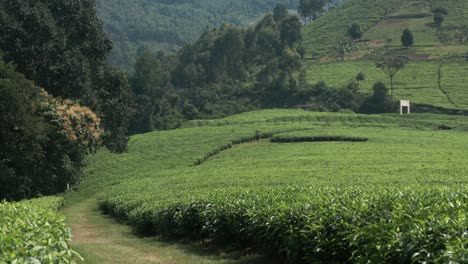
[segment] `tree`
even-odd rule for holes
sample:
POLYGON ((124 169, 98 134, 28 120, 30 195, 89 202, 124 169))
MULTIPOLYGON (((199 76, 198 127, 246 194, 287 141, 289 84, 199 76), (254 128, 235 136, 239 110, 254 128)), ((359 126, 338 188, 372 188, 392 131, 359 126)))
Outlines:
POLYGON ((303 17, 307 19, 307 18, 311 18, 314 20, 318 18, 322 13, 323 15, 325 4, 325 0, 300 0, 298 10, 299 14, 303 17))
POLYGON ((360 39, 362 37, 362 33, 361 28, 359 23, 355 22, 349 28, 347 34, 349 36, 353 39, 360 39))
POLYGON ((296 50, 299 55, 300 55, 301 59, 304 59, 305 57, 306 52, 306 48, 305 47, 301 45, 302 46, 297 47, 296 50))
POLYGON ((383 82, 376 82, 373 86, 373 93, 370 97, 366 99, 361 108, 361 111, 365 113, 383 113, 387 112, 392 111, 393 106, 392 102, 388 96, 388 90, 383 82))
POLYGON ((365 80, 365 74, 363 72, 359 72, 361 73, 358 73, 356 77, 356 81, 360 82, 365 80))
POLYGON ((283 44, 285 44, 292 48, 293 47, 295 43, 300 42, 302 39, 301 33, 302 23, 299 18, 295 15, 288 15, 283 20, 281 24, 280 34, 280 38, 283 44))
POLYGON ((433 12, 433 18, 434 22, 437 27, 440 27, 444 21, 446 16, 448 15, 448 10, 444 7, 438 7, 434 9, 433 8, 432 14, 433 12))
POLYGON ((376 67, 380 69, 390 78, 391 84, 391 100, 393 101, 394 79, 395 75, 403 68, 404 68, 407 62, 407 58, 405 57, 399 56, 393 57, 395 56, 382 56, 376 63, 376 67))
MULTIPOLYGON (((0 2, 0 50, 4 51, 4 58, 6 62, 14 62, 17 66, 17 70, 53 96, 80 100, 82 104, 89 106, 101 116, 113 116, 114 109, 100 106, 101 102, 112 101, 125 102, 118 98, 131 92, 127 83, 116 89, 101 84, 117 83, 109 80, 103 80, 102 76, 122 75, 124 73, 116 73, 117 69, 107 66, 106 59, 112 47, 112 43, 103 29, 102 23, 96 14, 95 0, 64 1, 60 0, 8 0, 0 2), (117 91, 123 93, 118 95, 117 91)), ((106 131, 110 134, 126 133, 127 127, 118 126, 117 122, 104 120, 106 131)), ((131 100, 126 100, 125 104, 127 109, 131 100)), ((110 141, 114 137, 108 137, 110 141)), ((124 82, 125 78, 119 80, 124 82)), ((116 144, 107 144, 111 146, 116 144)))
POLYGON ((356 80, 359 84, 365 80, 366 78, 364 73, 363 72, 359 72, 356 77, 355 80, 356 78, 356 80))
POLYGON ((39 115, 34 114, 35 110, 35 105, 39 102, 37 96, 40 90, 35 87, 20 74, 16 72, 11 64, 4 64, 0 57, 0 172, 0 199, 19 199, 33 196, 34 191, 30 188, 35 179, 39 179, 42 172, 35 168, 38 163, 44 159, 44 145, 48 139, 47 135, 50 128, 43 118, 39 115))
MULTIPOLYGON (((146 50, 137 60, 135 67, 135 73, 132 79, 132 86, 137 98, 137 112, 135 117, 131 123, 131 133, 143 133, 152 131, 156 129, 171 129, 178 126, 181 119, 179 105, 179 98, 171 81, 171 75, 159 58, 153 55, 150 51, 146 50)), ((180 77, 184 78, 182 71, 180 77)))
POLYGON ((401 37, 401 41, 404 47, 408 48, 414 44, 414 38, 412 33, 409 29, 405 29, 401 37))
POLYGON ((282 3, 278 3, 275 7, 273 13, 274 20, 278 23, 280 23, 288 14, 288 10, 286 5, 282 3))
POLYGON ((99 117, 87 107, 81 105, 77 102, 69 99, 54 98, 41 89, 35 86, 22 75, 16 72, 11 64, 4 64, 0 59, 0 199, 16 200, 44 195, 49 195, 64 191, 67 184, 75 184, 79 181, 84 163, 84 156, 88 153, 96 151, 101 142, 102 136, 101 121, 99 117))
POLYGON ((433 16, 433 20, 436 26, 439 27, 441 26, 445 19, 445 15, 444 15, 440 13, 435 13, 433 16))

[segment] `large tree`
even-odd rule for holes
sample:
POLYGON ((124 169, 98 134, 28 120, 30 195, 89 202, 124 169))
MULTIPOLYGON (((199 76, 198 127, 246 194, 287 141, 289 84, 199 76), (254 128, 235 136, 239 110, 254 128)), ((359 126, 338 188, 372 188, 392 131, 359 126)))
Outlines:
POLYGON ((378 59, 376 63, 376 67, 379 68, 390 78, 391 86, 390 93, 391 91, 391 99, 393 102, 394 86, 394 78, 397 73, 403 68, 404 68, 407 62, 407 58, 406 57, 398 56, 387 56, 385 55, 378 59))
POLYGON ((100 145, 102 132, 100 125, 100 120, 89 108, 82 106, 73 100, 54 98, 49 95, 42 89, 35 86, 21 74, 17 73, 11 64, 5 64, 0 60, 0 199, 6 199, 13 200, 53 194, 65 190, 67 184, 74 184, 78 182, 84 165, 84 155, 95 150, 100 145))
MULTIPOLYGON (((102 116, 106 117, 115 114, 108 112, 124 106, 122 115, 132 112, 128 110, 130 99, 120 100, 127 95, 116 94, 117 90, 125 94, 129 93, 129 88, 121 74, 116 74, 116 69, 109 68, 106 64, 106 58, 112 47, 111 42, 103 30, 101 21, 96 17, 95 0, 78 0, 74 1, 52 0, 2 0, 0 4, 0 49, 4 54, 5 61, 14 62, 18 70, 37 85, 45 88, 52 96, 56 96, 78 99, 86 105, 90 106, 102 116), (110 87, 108 85, 121 85, 121 87, 110 87), (115 102, 115 106, 106 106, 115 102)), ((109 146, 116 146, 117 141, 125 144, 126 127, 122 127, 122 122, 118 120, 105 118, 104 123, 109 135, 107 139, 109 146)), ((120 150, 126 148, 121 146, 112 150, 120 150)))

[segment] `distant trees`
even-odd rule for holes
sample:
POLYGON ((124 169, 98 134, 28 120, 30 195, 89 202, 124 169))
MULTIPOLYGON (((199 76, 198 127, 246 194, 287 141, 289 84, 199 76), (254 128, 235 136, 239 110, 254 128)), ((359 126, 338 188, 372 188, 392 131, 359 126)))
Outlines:
POLYGON ((347 35, 351 37, 353 39, 360 39, 362 36, 362 31, 359 23, 355 22, 348 28, 347 35))
POLYGON ((287 15, 282 21, 280 31, 280 38, 283 44, 285 44, 292 48, 294 44, 299 42, 302 41, 301 33, 302 23, 299 18, 295 15, 287 15))
POLYGON ((273 16, 276 23, 281 22, 288 14, 288 9, 286 5, 282 3, 278 3, 275 7, 273 11, 273 16))
POLYGON ((409 29, 405 29, 401 37, 401 41, 403 46, 407 48, 408 48, 414 44, 414 38, 412 33, 409 29))
POLYGON ((448 10, 444 7, 438 7, 432 10, 433 15, 433 19, 434 23, 437 27, 440 27, 444 21, 446 16, 448 15, 448 10))
POLYGON ((391 85, 390 91, 391 95, 391 100, 393 100, 394 82, 394 78, 397 73, 403 68, 404 68, 407 62, 407 58, 406 57, 398 56, 391 56, 385 55, 381 57, 380 57, 376 63, 375 63, 377 68, 381 69, 390 79, 391 85))
POLYGON ((299 72, 302 65, 301 59, 305 53, 305 49, 300 47, 302 22, 296 15, 286 14, 283 7, 277 5, 276 14, 267 14, 254 27, 242 28, 227 24, 215 29, 207 30, 196 42, 184 46, 176 55, 156 56, 148 51, 142 52, 135 66, 134 75, 131 81, 133 90, 136 96, 136 114, 131 123, 131 133, 138 133, 161 129, 175 128, 184 120, 199 118, 208 118, 219 117, 253 109, 257 107, 281 107, 288 106, 301 99, 297 96, 299 72))
POLYGON ((298 11, 301 16, 305 18, 310 20, 314 20, 318 18, 319 16, 325 12, 324 8, 327 1, 328 0, 300 0, 299 3, 298 11))

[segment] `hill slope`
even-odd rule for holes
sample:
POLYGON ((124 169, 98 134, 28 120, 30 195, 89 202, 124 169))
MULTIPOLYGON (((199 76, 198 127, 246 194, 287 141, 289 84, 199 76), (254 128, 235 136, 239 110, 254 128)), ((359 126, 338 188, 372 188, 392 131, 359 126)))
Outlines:
MULTIPOLYGON (((337 259, 349 256, 356 249, 362 250, 352 256, 354 260, 374 251, 376 243, 390 243, 394 227, 384 225, 386 221, 402 228, 402 245, 409 239, 418 239, 422 246, 432 248, 433 241, 421 242, 425 235, 417 236, 414 230, 420 230, 424 234, 434 221, 440 224, 440 230, 453 230, 452 237, 461 237, 457 232, 467 226, 462 222, 443 222, 444 217, 450 217, 467 204, 464 197, 468 169, 464 160, 468 153, 463 146, 466 141, 466 117, 431 115, 369 115, 315 113, 293 110, 267 110, 247 113, 218 120, 194 121, 179 130, 157 132, 131 137, 128 154, 116 155, 101 150, 90 162, 87 177, 78 195, 84 198, 101 194, 100 207, 106 212, 123 219, 137 231, 149 235, 159 234, 187 239, 205 239, 259 246, 277 252, 294 263, 297 257, 314 264, 318 259, 337 259), (316 142, 286 143, 274 143, 267 140, 274 134, 276 139, 311 139, 316 142), (335 140, 365 136, 367 142, 322 142, 314 140, 335 140), (249 142, 256 130, 261 130, 265 140, 249 142), (366 233, 367 239, 351 242, 344 238, 366 233), (370 221, 380 242, 365 228, 370 221), (436 208, 428 205, 435 200, 448 202, 436 208), (418 218, 416 222, 408 221, 403 215, 418 218), (458 198, 459 207, 449 207, 458 198), (302 256, 301 250, 311 253, 308 257, 302 256), (333 241, 343 241, 338 247, 333 241), (332 219, 341 219, 338 224, 332 219), (289 227, 297 231, 291 233, 289 227)), ((414 257, 419 247, 402 249, 395 246, 385 251, 406 259, 414 257)), ((455 240, 444 240, 442 248, 459 246, 455 240)), ((437 241, 444 232, 434 231, 433 236, 437 241)), ((445 258, 457 259, 460 255, 448 254, 445 258)), ((373 259, 382 260, 383 256, 375 255, 373 259)), ((422 258, 430 261, 432 255, 422 258)))
POLYGON ((303 30, 304 42, 310 57, 321 58, 317 61, 308 63, 307 69, 309 83, 323 81, 334 86, 342 86, 353 80, 359 72, 363 72, 367 77, 361 84, 361 88, 364 93, 371 93, 374 82, 379 81, 389 84, 389 80, 385 74, 375 67, 375 53, 380 52, 384 54, 407 56, 410 60, 408 65, 396 75, 396 99, 406 98, 418 103, 453 109, 468 109, 468 103, 466 97, 468 86, 464 77, 468 69, 468 64, 465 60, 465 54, 468 50, 465 42, 468 35, 468 2, 460 0, 440 1, 418 0, 409 1, 395 0, 386 1, 360 0, 351 0, 309 25, 303 30), (356 43, 356 50, 347 54, 342 62, 336 54, 338 44, 347 39, 346 33, 347 29, 354 22, 359 22, 364 32, 362 39, 356 43), (448 11, 448 15, 440 28, 434 26, 431 10, 436 7, 445 7, 448 11), (404 29, 410 29, 413 33, 415 41, 414 46, 408 49, 402 47, 400 38, 404 29))

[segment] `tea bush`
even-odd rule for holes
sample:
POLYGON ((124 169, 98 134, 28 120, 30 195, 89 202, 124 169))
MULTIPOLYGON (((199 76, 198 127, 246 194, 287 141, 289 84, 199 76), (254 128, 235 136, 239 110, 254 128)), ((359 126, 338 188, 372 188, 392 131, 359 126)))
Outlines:
POLYGON ((0 204, 0 263, 72 263, 74 257, 80 258, 81 257, 68 246, 71 238, 71 230, 64 223, 64 217, 56 213, 56 210, 60 208, 63 204, 63 198, 55 197, 46 197, 22 202, 10 203, 4 202, 0 204))
MULTIPOLYGON (((261 250, 275 251, 292 263, 314 263, 318 260, 350 261, 356 263, 408 263, 413 262, 444 263, 465 263, 468 259, 466 248, 468 241, 468 218, 465 212, 468 210, 468 189, 434 188, 426 186, 419 188, 364 188, 360 187, 338 188, 309 188, 288 186, 283 188, 269 188, 258 190, 242 189, 216 192, 203 199, 161 207, 148 207, 144 214, 144 207, 133 213, 133 219, 139 221, 140 232, 150 235, 163 235, 179 238, 208 239, 254 246, 261 250)), ((104 201, 100 206, 107 207, 104 201)))
POLYGON ((124 221, 142 234, 228 243, 266 253, 278 254, 291 263, 322 261, 392 263, 420 262, 437 263, 453 261, 466 262, 463 249, 467 246, 466 211, 468 176, 467 151, 468 138, 464 129, 468 117, 432 115, 364 115, 318 113, 290 110, 270 110, 247 113, 220 120, 190 122, 190 127, 169 131, 156 132, 132 137, 128 154, 117 156, 102 152, 93 161, 89 183, 97 186, 104 173, 106 177, 107 191, 99 200, 100 209, 124 221), (268 140, 253 141, 257 129, 266 137, 335 136, 369 138, 368 142, 356 144, 351 142, 305 142, 298 144, 273 144, 268 140), (440 130, 439 126, 445 124, 451 126, 453 130, 440 130), (194 166, 201 158, 203 163, 194 166))

